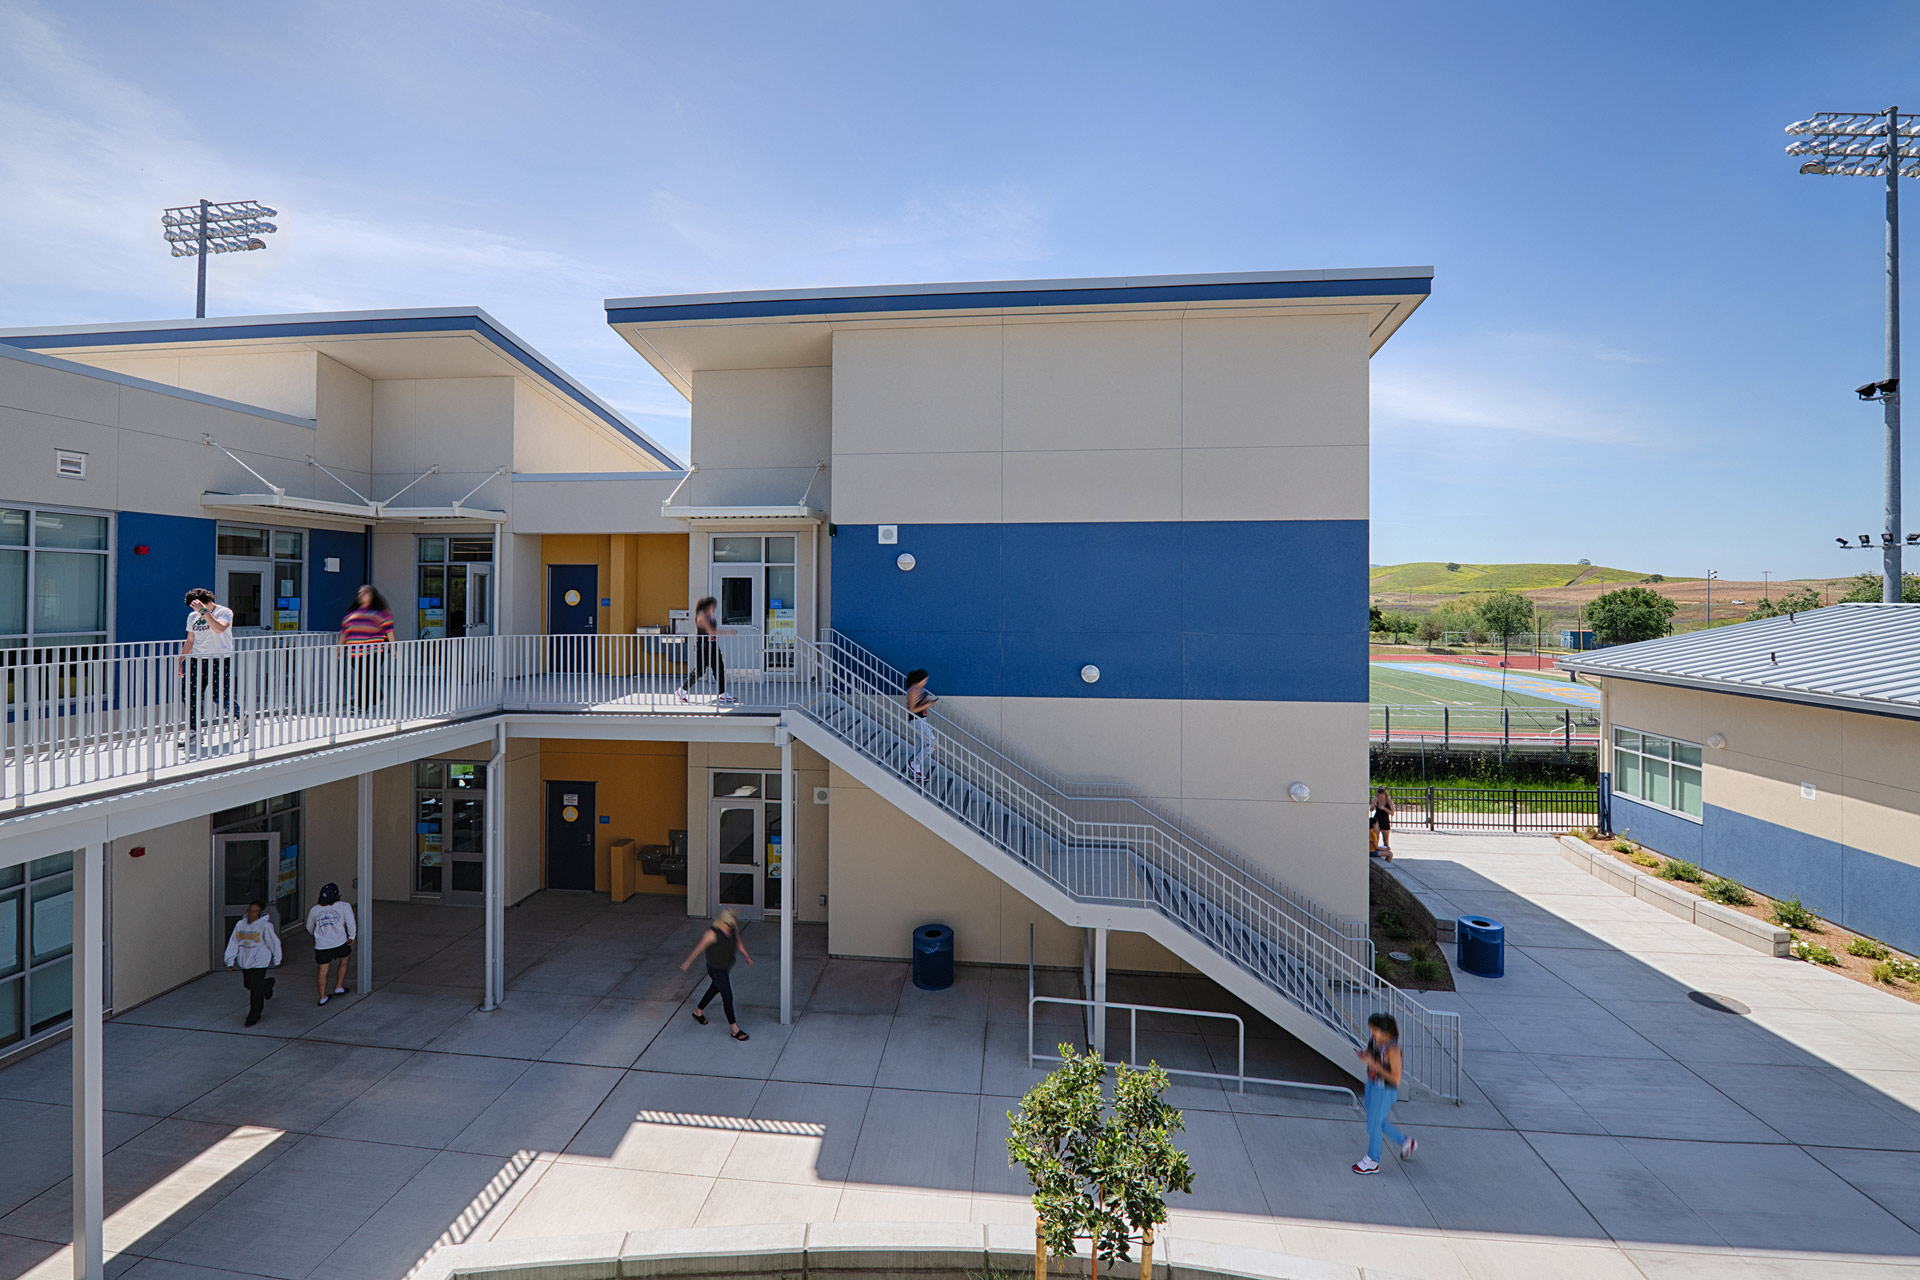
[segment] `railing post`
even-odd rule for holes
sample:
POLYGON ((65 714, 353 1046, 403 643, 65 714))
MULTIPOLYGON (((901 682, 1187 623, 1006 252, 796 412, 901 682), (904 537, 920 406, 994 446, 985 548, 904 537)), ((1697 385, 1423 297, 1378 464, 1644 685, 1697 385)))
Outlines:
POLYGON ((1520 804, 1518 788, 1513 788, 1512 793, 1512 830, 1516 833, 1519 829, 1519 816, 1520 804))
POLYGON ((1433 831, 1436 825, 1435 802, 1435 790, 1434 786, 1428 786, 1426 798, 1427 820, 1428 831, 1433 831))

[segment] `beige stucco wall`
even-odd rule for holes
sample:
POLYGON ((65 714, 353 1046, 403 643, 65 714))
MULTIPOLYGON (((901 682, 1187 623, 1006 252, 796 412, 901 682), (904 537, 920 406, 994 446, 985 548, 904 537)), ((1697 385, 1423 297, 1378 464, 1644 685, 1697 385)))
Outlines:
POLYGON ((515 378, 513 400, 513 470, 531 472, 651 471, 666 465, 581 408, 565 401, 547 385, 515 378))
POLYGON ((211 843, 209 819, 201 817, 115 840, 110 848, 110 943, 112 962, 111 1007, 121 1012, 207 972, 211 966, 211 843), (139 859, 129 855, 136 846, 147 850, 139 859))
MULTIPOLYGON (((690 428, 690 460, 699 468, 678 500, 702 505, 797 504, 813 479, 816 465, 832 461, 833 371, 825 367, 696 371, 690 428)), ((820 510, 828 509, 832 474, 823 472, 812 486, 809 503, 820 510)))
POLYGON ((1603 681, 1606 726, 1604 767, 1611 769, 1611 726, 1616 724, 1704 745, 1715 733, 1727 739, 1724 749, 1703 749, 1703 800, 1710 804, 1912 865, 1920 865, 1920 721, 1609 678, 1603 681), (1813 799, 1803 796, 1802 783, 1814 785, 1813 799))
MULTIPOLYGON (((829 948, 833 955, 898 958, 910 956, 912 930, 929 922, 945 923, 955 930, 956 958, 962 963, 1026 964, 1031 926, 1035 961, 1045 966, 1079 966, 1082 960, 1083 932, 1065 925, 836 767, 831 770, 830 838, 831 842, 829 948)), ((1122 970, 1188 972, 1186 965, 1143 935, 1115 933, 1109 941, 1109 967, 1122 970)))

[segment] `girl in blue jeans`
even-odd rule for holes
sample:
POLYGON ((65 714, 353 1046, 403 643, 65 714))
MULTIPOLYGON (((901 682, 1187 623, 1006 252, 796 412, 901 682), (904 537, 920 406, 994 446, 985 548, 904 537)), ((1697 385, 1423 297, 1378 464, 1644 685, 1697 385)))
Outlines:
POLYGON ((1417 1148, 1416 1140, 1404 1134, 1391 1124, 1389 1114, 1397 1098, 1402 1071, 1402 1057, 1395 1018, 1387 1014, 1377 1012, 1368 1018, 1369 1039, 1359 1055, 1367 1070, 1364 1101, 1369 1141, 1367 1154, 1351 1167, 1356 1174, 1373 1174, 1379 1171, 1383 1136, 1394 1141, 1403 1160, 1411 1158, 1417 1148))

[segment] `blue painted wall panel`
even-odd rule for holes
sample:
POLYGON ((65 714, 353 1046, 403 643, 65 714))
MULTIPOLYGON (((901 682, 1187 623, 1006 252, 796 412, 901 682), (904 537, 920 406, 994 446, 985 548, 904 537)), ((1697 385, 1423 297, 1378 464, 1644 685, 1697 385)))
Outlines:
POLYGON ((1920 902, 1920 868, 1897 860, 1846 846, 1841 852, 1842 884, 1845 909, 1839 921, 1849 928, 1871 935, 1910 953, 1920 952, 1920 915, 1916 915, 1915 904, 1920 902))
POLYGON ((195 586, 214 587, 215 520, 124 511, 117 516, 115 611, 115 640, 125 642, 183 639, 186 614, 185 592, 195 586), (136 546, 147 546, 148 554, 135 555, 136 546))
MULTIPOLYGON (((315 529, 310 532, 307 575, 308 602, 306 624, 309 630, 337 630, 345 616, 351 609, 359 586, 370 580, 366 533, 315 529), (338 573, 324 572, 327 558, 338 558, 340 566, 338 573)), ((385 591, 390 603, 407 593, 390 590, 385 591)))
POLYGON ((1700 861, 1710 870, 1736 880, 1774 898, 1798 897, 1811 909, 1832 919, 1843 920, 1845 909, 1841 843, 1811 835, 1711 804, 1704 807, 1705 840, 1700 861))
POLYGON ((1615 833, 1625 835, 1663 855, 1703 864, 1703 825, 1617 794, 1612 795, 1612 827, 1615 833))
POLYGON ((940 691, 973 696, 1365 701, 1367 695, 1366 521, 1273 521, 1265 522, 900 525, 898 545, 880 545, 875 525, 841 525, 833 547, 834 627, 902 669, 925 665, 940 691), (1077 673, 1088 662, 1103 669, 1098 685, 1086 685, 1077 673), (895 564, 902 551, 915 555, 916 568, 904 573, 895 564))

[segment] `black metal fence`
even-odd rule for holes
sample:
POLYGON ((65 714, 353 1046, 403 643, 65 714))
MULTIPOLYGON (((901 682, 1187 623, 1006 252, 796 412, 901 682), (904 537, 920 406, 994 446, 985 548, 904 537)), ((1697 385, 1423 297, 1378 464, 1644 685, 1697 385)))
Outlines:
POLYGON ((1414 787, 1389 787, 1393 803, 1392 826, 1397 829, 1561 832, 1584 826, 1603 826, 1599 788, 1563 789, 1414 787))

